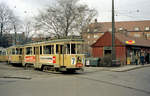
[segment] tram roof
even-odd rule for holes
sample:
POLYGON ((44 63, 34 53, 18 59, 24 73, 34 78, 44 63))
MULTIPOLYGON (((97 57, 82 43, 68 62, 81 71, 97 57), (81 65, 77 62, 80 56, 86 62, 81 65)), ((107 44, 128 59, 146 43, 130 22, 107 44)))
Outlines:
POLYGON ((69 38, 65 39, 52 39, 47 41, 37 42, 25 44, 26 45, 32 45, 36 44, 34 45, 38 44, 42 44, 53 43, 57 43, 70 42, 81 42, 85 41, 81 38, 75 38, 67 39, 69 38))

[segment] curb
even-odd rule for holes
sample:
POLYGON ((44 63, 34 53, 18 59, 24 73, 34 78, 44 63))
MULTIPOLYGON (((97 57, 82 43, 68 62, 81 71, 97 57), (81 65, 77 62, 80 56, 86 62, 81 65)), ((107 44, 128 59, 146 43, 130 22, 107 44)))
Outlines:
POLYGON ((150 64, 145 64, 147 65, 142 65, 132 66, 128 68, 124 68, 129 66, 131 65, 129 65, 121 67, 114 68, 102 67, 104 68, 101 67, 94 69, 94 66, 92 70, 95 70, 91 72, 105 71, 118 72, 125 72, 133 70, 142 68, 146 67, 150 67, 150 64))
POLYGON ((133 70, 142 68, 146 67, 150 67, 150 65, 143 65, 139 66, 136 66, 132 68, 124 69, 117 69, 119 70, 115 69, 109 69, 106 71, 119 72, 125 72, 133 70))

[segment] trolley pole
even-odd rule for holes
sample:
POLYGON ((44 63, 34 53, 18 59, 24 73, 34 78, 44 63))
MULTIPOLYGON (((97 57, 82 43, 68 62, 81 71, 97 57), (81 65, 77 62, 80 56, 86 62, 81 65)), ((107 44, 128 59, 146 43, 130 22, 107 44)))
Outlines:
POLYGON ((115 64, 116 62, 115 63, 116 57, 115 44, 115 18, 114 5, 114 0, 112 0, 112 63, 115 64))

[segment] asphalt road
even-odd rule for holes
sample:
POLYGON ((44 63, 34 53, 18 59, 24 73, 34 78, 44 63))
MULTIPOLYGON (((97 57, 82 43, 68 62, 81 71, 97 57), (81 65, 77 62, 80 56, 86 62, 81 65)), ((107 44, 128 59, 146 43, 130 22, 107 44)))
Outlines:
POLYGON ((13 67, 13 66, 2 63, 0 63, 0 96, 150 96, 150 67, 147 67, 130 71, 126 72, 119 72, 99 71, 93 71, 92 73, 91 69, 89 69, 85 72, 84 73, 72 74, 50 73, 47 73, 39 71, 33 70, 25 70, 21 67, 13 67))

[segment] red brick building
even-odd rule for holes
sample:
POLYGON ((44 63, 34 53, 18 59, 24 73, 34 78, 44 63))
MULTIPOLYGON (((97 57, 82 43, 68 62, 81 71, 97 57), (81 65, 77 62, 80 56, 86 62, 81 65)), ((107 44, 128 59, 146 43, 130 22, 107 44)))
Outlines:
MULTIPOLYGON (((139 56, 143 54, 146 55, 148 55, 150 58, 150 40, 141 39, 129 36, 123 35, 125 34, 117 33, 115 35, 115 44, 116 54, 116 58, 121 60, 123 64, 126 64, 127 62, 127 58, 131 62, 127 64, 131 64, 133 61, 134 63, 134 58, 137 53, 139 56), (135 42, 133 44, 125 43, 128 41, 131 40, 135 42)), ((112 49, 111 45, 112 47, 112 36, 110 32, 105 32, 105 34, 100 37, 91 47, 92 47, 92 56, 95 57, 101 57, 99 58, 103 57, 108 54, 111 54, 112 49)))
MULTIPOLYGON (((150 20, 146 20, 142 21, 123 21, 117 22, 115 23, 116 27, 116 32, 118 32, 122 34, 125 34, 127 36, 135 37, 135 38, 150 39, 150 20)), ((109 31, 110 33, 112 29, 112 27, 111 22, 97 22, 97 20, 95 20, 95 22, 89 25, 90 26, 86 29, 84 31, 82 35, 83 39, 85 40, 86 46, 85 45, 86 49, 85 52, 86 50, 86 52, 91 54, 92 50, 91 51, 90 45, 91 45, 96 42, 96 40, 104 34, 104 33, 109 31)))

